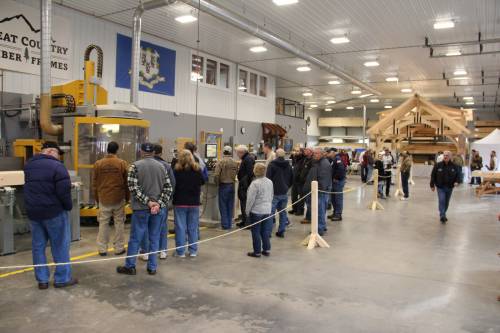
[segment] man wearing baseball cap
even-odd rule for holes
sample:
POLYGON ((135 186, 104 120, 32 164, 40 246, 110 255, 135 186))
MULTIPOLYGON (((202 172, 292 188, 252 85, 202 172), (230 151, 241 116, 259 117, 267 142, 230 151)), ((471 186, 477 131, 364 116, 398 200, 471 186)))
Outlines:
MULTIPOLYGON (((149 234, 149 248, 144 250, 150 252, 159 252, 160 232, 163 220, 166 213, 166 207, 173 191, 168 172, 165 167, 158 161, 154 159, 155 144, 149 143, 142 143, 141 150, 142 159, 130 165, 128 175, 128 185, 131 196, 131 205, 133 212, 127 256, 135 256, 126 258, 124 266, 117 267, 117 273, 121 274, 136 275, 136 261, 139 250, 140 244, 146 232, 149 234)), ((150 275, 156 274, 157 264, 157 253, 149 254, 147 270, 150 275)))
MULTIPOLYGON (((45 250, 48 242, 50 241, 52 255, 55 263, 64 263, 70 261, 70 228, 68 211, 72 210, 71 183, 68 172, 59 159, 63 152, 56 142, 47 141, 42 146, 41 154, 35 155, 26 165, 24 170, 25 174, 24 197, 28 217, 31 223, 33 264, 42 265, 47 263, 45 250)), ((79 281, 71 276, 71 265, 59 265, 55 267, 54 282, 54 287, 59 288, 76 285, 79 281)), ((47 289, 49 285, 50 274, 49 267, 35 267, 35 274, 39 289, 47 289)))

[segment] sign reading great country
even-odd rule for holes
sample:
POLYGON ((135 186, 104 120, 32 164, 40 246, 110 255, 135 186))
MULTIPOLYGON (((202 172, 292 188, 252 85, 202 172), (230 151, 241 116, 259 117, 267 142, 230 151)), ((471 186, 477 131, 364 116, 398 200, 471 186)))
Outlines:
MULTIPOLYGON (((6 70, 40 75, 40 11, 36 8, 27 6, 8 0, 0 0, 0 68, 6 70)), ((52 22, 51 65, 51 76, 63 79, 72 79, 72 70, 71 61, 72 57, 71 40, 71 27, 67 20, 58 16, 52 15, 52 22)))

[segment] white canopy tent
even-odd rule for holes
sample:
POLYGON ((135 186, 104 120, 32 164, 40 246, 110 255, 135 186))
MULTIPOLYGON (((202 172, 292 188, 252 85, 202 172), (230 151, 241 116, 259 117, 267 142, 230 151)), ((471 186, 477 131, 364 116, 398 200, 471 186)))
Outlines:
MULTIPOLYGON (((500 150, 500 130, 497 128, 487 136, 480 140, 476 141, 472 143, 471 148, 477 150, 483 159, 483 165, 485 166, 489 165, 490 159, 490 154, 493 149, 497 152, 497 157, 500 150)), ((497 170, 500 170, 497 164, 497 170)))

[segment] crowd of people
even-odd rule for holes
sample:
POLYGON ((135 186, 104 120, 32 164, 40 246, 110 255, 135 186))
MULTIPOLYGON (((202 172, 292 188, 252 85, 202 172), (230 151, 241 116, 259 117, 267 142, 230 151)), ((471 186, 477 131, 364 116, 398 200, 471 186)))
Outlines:
MULTIPOLYGON (((208 181, 208 171, 194 144, 187 143, 170 164, 162 158, 163 149, 160 144, 144 143, 140 146, 141 158, 130 165, 119 157, 119 144, 111 141, 107 147, 107 155, 95 163, 92 181, 92 192, 99 207, 97 245, 99 255, 107 257, 110 240, 110 221, 114 224, 113 246, 115 255, 127 254, 124 265, 116 268, 118 274, 136 275, 136 259, 142 253, 150 275, 156 274, 159 259, 167 259, 168 212, 173 207, 175 236, 175 256, 181 258, 198 256, 198 249, 201 187, 208 181), (125 207, 129 200, 133 211, 128 246, 125 250, 125 207)), ((290 222, 287 214, 303 216, 302 224, 311 223, 311 182, 318 181, 318 233, 323 236, 327 231, 327 219, 342 221, 343 197, 347 171, 350 161, 347 153, 335 149, 307 148, 295 149, 291 155, 291 164, 285 157, 286 151, 264 144, 265 163, 258 163, 245 145, 236 147, 237 162, 233 157, 233 148, 225 145, 222 159, 217 162, 213 175, 218 188, 218 199, 222 230, 233 229, 235 193, 240 201, 241 219, 235 226, 251 229, 253 249, 247 256, 257 258, 270 255, 272 230, 276 224, 276 238, 284 238, 290 222), (288 194, 291 189, 292 209, 287 212, 288 194), (333 208, 332 214, 327 216, 328 206, 333 208)), ((35 265, 46 265, 45 247, 50 240, 54 262, 69 262, 70 233, 67 213, 72 209, 70 176, 60 159, 63 152, 55 142, 45 142, 41 153, 32 158, 25 167, 25 196, 27 211, 32 227, 33 261, 35 265)), ((429 187, 438 194, 440 221, 447 223, 446 214, 454 187, 462 181, 461 161, 447 151, 434 166, 429 187)), ((393 171, 396 167, 396 161, 390 150, 385 148, 374 157, 374 150, 366 150, 359 156, 362 181, 370 184, 374 169, 378 170, 378 193, 381 198, 389 198, 393 171)), ((409 199, 409 181, 412 164, 411 155, 403 151, 398 158, 404 201, 409 199)), ((72 277, 70 265, 57 265, 54 277, 54 287, 67 287, 79 282, 72 277)), ((35 267, 35 275, 40 289, 47 289, 50 276, 48 266, 35 267)), ((481 168, 482 162, 479 153, 474 152, 470 167, 481 168)), ((488 169, 496 170, 496 153, 492 152, 488 169)))

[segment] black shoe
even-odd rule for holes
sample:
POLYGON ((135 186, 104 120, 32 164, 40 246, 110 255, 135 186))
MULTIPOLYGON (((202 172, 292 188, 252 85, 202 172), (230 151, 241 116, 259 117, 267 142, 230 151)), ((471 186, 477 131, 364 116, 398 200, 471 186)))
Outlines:
POLYGON ((445 217, 441 217, 440 220, 442 224, 445 224, 447 220, 445 217))
POLYGON ((123 266, 118 266, 116 269, 117 273, 121 274, 130 275, 136 275, 136 268, 130 268, 123 266))
POLYGON ((157 271, 155 270, 153 270, 147 269, 148 274, 151 275, 155 275, 157 271))
POLYGON ((320 231, 318 233, 320 236, 324 236, 325 232, 326 231, 320 231))
POLYGON ((446 216, 444 218, 445 223, 446 222, 448 221, 448 220, 446 216))
POLYGON ((99 256, 103 256, 101 257, 107 256, 107 252, 99 252, 99 256))
POLYGON ((342 217, 341 215, 337 215, 333 217, 332 220, 333 221, 342 221, 342 217))
POLYGON ((249 252, 246 254, 250 257, 256 258, 260 258, 261 256, 261 254, 257 254, 253 252, 249 252))
POLYGON ((293 214, 297 213, 293 210, 288 211, 289 214, 293 214))
POLYGON ((116 256, 122 255, 126 253, 126 251, 124 248, 122 251, 116 252, 115 253, 116 256))
POLYGON ((49 287, 49 283, 38 283, 38 289, 43 290, 48 289, 49 287))
POLYGON ((333 214, 326 216, 330 219, 333 219, 335 216, 335 214, 333 214))
POLYGON ((236 226, 239 228, 243 228, 245 226, 244 222, 238 222, 240 223, 236 223, 236 226))
MULTIPOLYGON (((276 237, 280 238, 284 238, 284 233, 282 232, 276 232, 276 237)), ((264 252, 262 254, 266 255, 264 253, 264 252)))
POLYGON ((75 285, 79 283, 78 279, 74 278, 71 279, 71 280, 65 283, 54 283, 54 287, 57 288, 62 288, 69 287, 75 285))
POLYGON ((262 254, 263 255, 267 257, 271 256, 270 255, 270 252, 266 251, 263 251, 262 254))

